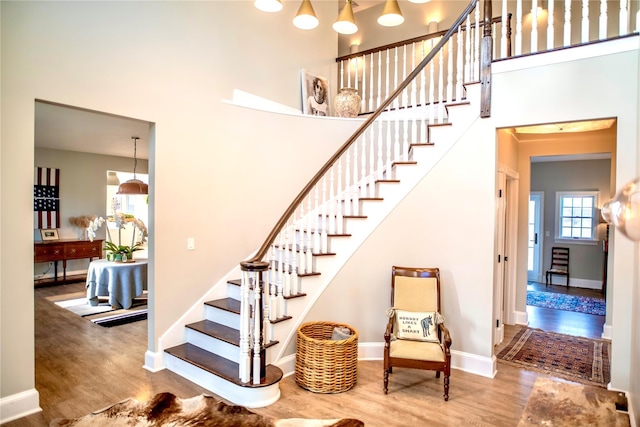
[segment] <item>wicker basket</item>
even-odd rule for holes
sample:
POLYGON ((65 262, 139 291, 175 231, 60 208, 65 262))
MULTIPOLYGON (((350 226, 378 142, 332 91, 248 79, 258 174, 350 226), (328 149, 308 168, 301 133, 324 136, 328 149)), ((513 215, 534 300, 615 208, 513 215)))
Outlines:
POLYGON ((353 328, 345 324, 329 322, 310 322, 301 325, 297 330, 295 375, 296 383, 301 387, 313 392, 324 393, 339 393, 350 389, 355 385, 357 377, 358 332, 353 328), (335 327, 348 328, 351 332, 351 336, 343 340, 330 340, 335 327))

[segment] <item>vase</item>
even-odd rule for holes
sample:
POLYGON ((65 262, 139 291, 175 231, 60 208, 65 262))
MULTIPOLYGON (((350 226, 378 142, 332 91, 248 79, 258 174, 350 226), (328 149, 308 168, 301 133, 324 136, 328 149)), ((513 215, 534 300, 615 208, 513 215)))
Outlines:
POLYGON ((357 117, 360 111, 361 98, 356 89, 345 87, 340 89, 334 100, 334 108, 338 117, 357 117))

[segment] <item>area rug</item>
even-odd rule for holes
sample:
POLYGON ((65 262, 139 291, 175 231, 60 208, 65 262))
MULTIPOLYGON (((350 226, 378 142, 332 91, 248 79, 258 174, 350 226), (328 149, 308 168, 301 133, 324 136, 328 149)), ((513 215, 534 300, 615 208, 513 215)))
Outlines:
POLYGON ((606 314, 606 302, 604 299, 582 296, 578 296, 567 294, 529 290, 527 293, 527 305, 545 308, 577 312, 602 316, 606 314))
POLYGON ((130 323, 146 319, 148 315, 148 301, 146 294, 133 300, 133 306, 129 309, 118 309, 111 306, 108 301, 108 297, 99 297, 99 303, 95 307, 89 304, 86 297, 86 293, 82 292, 47 297, 47 300, 53 302, 58 306, 67 310, 83 318, 103 327, 111 327, 130 323))
POLYGON ((611 343, 606 340, 596 340, 544 331, 539 329, 523 328, 514 337, 511 341, 497 356, 499 362, 538 372, 547 373, 553 376, 585 384, 606 387, 610 380, 610 361, 611 343))
POLYGON ((599 387, 563 382, 540 376, 535 382, 523 413, 517 427, 546 426, 552 427, 561 426, 602 426, 615 427, 630 426, 627 401, 624 393, 607 390, 599 387))
POLYGON ((141 402, 135 399, 131 398, 106 408, 79 418, 71 419, 57 419, 50 422, 50 427, 125 427, 154 427, 197 426, 235 427, 363 427, 364 423, 356 419, 306 419, 300 418, 276 419, 257 414, 241 406, 229 405, 210 396, 204 395, 183 399, 177 397, 171 393, 158 393, 148 402, 141 402))

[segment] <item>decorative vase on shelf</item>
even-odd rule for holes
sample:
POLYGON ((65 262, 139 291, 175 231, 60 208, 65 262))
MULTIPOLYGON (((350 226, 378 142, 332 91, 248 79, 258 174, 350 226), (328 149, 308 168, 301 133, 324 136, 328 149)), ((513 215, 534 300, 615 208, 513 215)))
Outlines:
POLYGON ((361 98, 356 89, 347 87, 345 87, 340 89, 334 100, 334 108, 338 117, 357 117, 360 111, 361 98))

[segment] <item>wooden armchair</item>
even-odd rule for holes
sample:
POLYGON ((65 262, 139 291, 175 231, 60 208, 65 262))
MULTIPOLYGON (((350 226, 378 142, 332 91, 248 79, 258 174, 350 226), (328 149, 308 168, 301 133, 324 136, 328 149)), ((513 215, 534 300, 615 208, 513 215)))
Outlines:
POLYGON ((411 268, 393 266, 392 270, 391 293, 391 307, 388 313, 389 319, 384 336, 385 343, 384 354, 384 393, 388 392, 389 375, 394 367, 419 369, 436 371, 436 378, 440 378, 440 373, 444 372, 444 400, 447 401, 449 396, 449 382, 451 363, 450 347, 452 342, 449 331, 444 324, 444 319, 440 313, 440 276, 438 268, 411 268))

